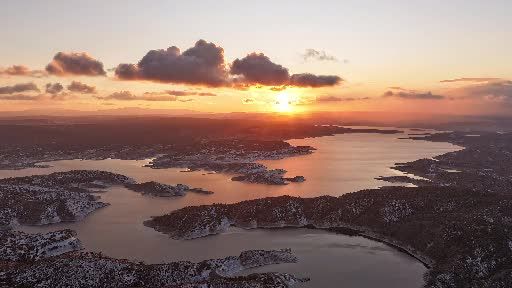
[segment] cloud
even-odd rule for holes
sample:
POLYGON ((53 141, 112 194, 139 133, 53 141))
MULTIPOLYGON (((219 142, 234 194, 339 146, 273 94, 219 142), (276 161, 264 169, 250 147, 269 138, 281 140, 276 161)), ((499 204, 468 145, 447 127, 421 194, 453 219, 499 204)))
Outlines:
POLYGON ((270 90, 273 91, 277 92, 281 91, 286 90, 287 86, 285 85, 286 86, 271 87, 270 90))
POLYGON ((286 85, 300 87, 307 87, 316 88, 320 87, 333 86, 341 83, 343 81, 340 77, 332 75, 315 75, 310 73, 294 74, 290 76, 287 68, 284 67, 271 61, 268 57, 261 53, 252 53, 241 59, 236 59, 231 66, 230 74, 241 76, 235 82, 251 85, 282 86, 273 89, 276 91, 284 89, 286 85))
POLYGON ((0 94, 11 94, 30 91, 35 91, 39 92, 40 91, 36 84, 30 82, 28 83, 24 83, 16 84, 12 86, 6 86, 0 87, 0 94))
POLYGON ((60 101, 64 101, 68 100, 77 99, 77 96, 74 94, 67 93, 65 92, 61 92, 63 93, 59 93, 53 94, 51 96, 51 100, 60 101))
POLYGON ((2 69, 0 69, 0 75, 15 76, 19 76, 34 77, 38 78, 42 77, 47 76, 47 75, 46 71, 38 70, 31 70, 27 67, 22 65, 15 65, 2 69))
MULTIPOLYGON (((155 95, 155 93, 147 92, 145 93, 141 96, 137 96, 133 94, 129 91, 119 91, 121 92, 116 92, 104 97, 96 97, 97 99, 102 100, 107 100, 130 101, 177 101, 177 97, 172 95, 163 96, 161 95, 155 95)), ((185 100, 179 100, 182 101, 191 101, 187 99, 185 100)))
POLYGON ((109 95, 110 96, 101 97, 97 97, 98 99, 107 100, 136 100, 137 97, 130 92, 128 91, 122 91, 118 92, 115 92, 109 95))
POLYGON ((103 63, 93 58, 85 52, 60 52, 55 55, 53 59, 46 67, 46 71, 51 74, 61 76, 75 75, 94 76, 105 76, 106 73, 103 67, 103 63))
POLYGON ((200 85, 216 87, 226 85, 227 77, 227 73, 224 60, 224 52, 223 48, 202 40, 196 42, 194 47, 188 49, 181 53, 178 47, 173 46, 166 49, 154 50, 149 51, 137 64, 121 64, 116 68, 115 73, 118 78, 122 80, 146 80, 155 82, 185 84, 200 85))
POLYGON ((469 85, 455 90, 454 92, 459 95, 466 98, 479 98, 487 100, 498 101, 512 101, 512 80, 499 80, 481 84, 469 85))
POLYGON ((444 83, 463 82, 484 82, 495 81, 502 80, 499 78, 457 78, 455 79, 442 80, 439 82, 444 83))
POLYGON ((409 90, 400 89, 399 91, 395 91, 395 92, 390 90, 384 93, 383 97, 389 98, 391 97, 404 99, 413 100, 439 100, 446 99, 446 97, 441 95, 432 94, 429 90, 429 92, 420 92, 409 90))
POLYGON ((32 101, 41 100, 43 97, 43 95, 32 95, 20 94, 17 94, 13 95, 0 95, 0 100, 19 101, 32 101))
POLYGON ((243 58, 234 60, 231 66, 230 74, 242 76, 241 82, 252 85, 256 84, 274 86, 284 85, 288 83, 289 79, 289 74, 288 69, 280 65, 273 63, 268 57, 261 53, 252 53, 243 58))
POLYGON ((304 60, 307 61, 311 59, 317 60, 320 61, 332 61, 337 62, 338 60, 337 58, 331 55, 328 55, 325 51, 321 50, 310 49, 306 49, 305 53, 302 55, 304 60))
MULTIPOLYGON (((137 64, 119 64, 115 70, 116 77, 121 80, 135 80, 214 87, 228 87, 240 89, 246 89, 250 86, 284 86, 289 85, 303 87, 317 87, 332 86, 340 83, 342 79, 337 76, 319 76, 308 73, 291 75, 287 68, 273 62, 265 54, 253 52, 240 59, 235 59, 230 66, 226 64, 224 57, 224 48, 202 40, 198 40, 193 47, 188 49, 181 53, 180 49, 174 46, 164 49, 149 51, 137 64)), ((206 93, 198 93, 194 96, 213 96, 206 93)))
POLYGON ((53 94, 57 94, 61 92, 64 88, 60 83, 47 83, 46 86, 46 93, 53 94))
POLYGON ((166 94, 175 96, 179 97, 184 96, 206 96, 204 97, 213 96, 218 96, 214 93, 208 92, 186 91, 178 90, 166 90, 166 91, 159 93, 162 94, 166 94))
POLYGON ((312 98, 313 97, 302 98, 298 101, 293 104, 301 106, 304 105, 308 105, 335 103, 347 102, 358 101, 363 101, 372 99, 369 97, 345 97, 330 95, 322 95, 324 96, 319 96, 312 98))
POLYGON ((72 81, 70 85, 67 86, 67 89, 70 91, 83 94, 95 94, 96 92, 96 87, 85 84, 78 81, 72 81))
POLYGON ((318 96, 320 97, 316 97, 316 102, 320 102, 318 103, 325 102, 348 102, 353 101, 368 100, 371 98, 367 97, 358 97, 360 98, 354 97, 347 97, 329 96, 318 96))
POLYGON ((290 81, 290 85, 294 86, 303 87, 310 87, 314 88, 330 86, 334 86, 340 84, 343 80, 339 76, 329 75, 316 75, 308 73, 304 73, 302 74, 295 74, 291 76, 290 81))

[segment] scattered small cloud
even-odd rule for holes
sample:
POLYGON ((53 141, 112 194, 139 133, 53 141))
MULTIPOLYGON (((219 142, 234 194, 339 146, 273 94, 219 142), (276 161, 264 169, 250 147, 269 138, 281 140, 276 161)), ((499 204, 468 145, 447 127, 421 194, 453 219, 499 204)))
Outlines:
POLYGON ((122 101, 129 100, 136 100, 137 98, 137 96, 136 96, 129 91, 121 91, 119 92, 115 92, 107 96, 103 97, 96 97, 97 99, 106 100, 124 100, 122 101))
MULTIPOLYGON (((118 91, 120 92, 115 92, 107 96, 101 97, 95 97, 96 99, 103 100, 107 100, 130 101, 178 101, 177 96, 169 95, 156 95, 151 92, 146 92, 141 96, 137 96, 133 94, 129 91, 118 91)), ((185 101, 189 101, 186 98, 185 101)), ((182 100, 178 100, 182 102, 182 100)))
POLYGON ((465 86, 454 90, 452 92, 464 98, 481 99, 492 101, 501 102, 512 102, 512 80, 497 80, 488 82, 465 86))
POLYGON ((308 97, 303 97, 294 103, 293 104, 301 106, 304 105, 329 104, 327 103, 342 103, 344 102, 363 101, 372 99, 369 97, 346 97, 331 95, 322 95, 324 96, 308 97))
POLYGON ((51 100, 60 101, 65 101, 73 99, 75 99, 78 97, 74 94, 72 94, 63 92, 61 93, 52 94, 50 98, 51 100))
MULTIPOLYGON (((325 51, 312 49, 310 48, 311 49, 306 49, 304 54, 302 56, 305 62, 306 61, 311 60, 326 61, 330 61, 337 62, 338 60, 336 57, 328 54, 325 51)), ((345 59, 344 62, 346 61, 345 59)))
POLYGON ((194 96, 209 97, 218 96, 214 93, 208 92, 204 92, 185 90, 167 90, 158 94, 166 94, 175 96, 179 97, 184 96, 194 96))
POLYGON ((103 63, 95 59, 88 54, 84 52, 58 52, 54 57, 52 61, 46 66, 46 71, 51 74, 59 76, 79 75, 88 76, 105 76, 106 73, 103 67, 103 63))
POLYGON ((316 97, 316 102, 320 102, 318 103, 325 102, 344 102, 359 101, 368 100, 371 98, 367 97, 348 97, 328 96, 318 96, 320 97, 316 97))
POLYGON ((29 68, 25 66, 21 65, 15 65, 5 68, 0 68, 0 75, 15 76, 20 76, 31 77, 40 78, 46 76, 47 76, 47 72, 42 70, 32 70, 29 68))
POLYGON ((389 90, 385 92, 382 96, 386 98, 392 98, 390 97, 396 98, 412 100, 439 100, 446 99, 446 97, 442 95, 436 95, 429 91, 427 92, 419 92, 412 90, 408 90, 398 87, 396 87, 400 89, 394 89, 398 91, 393 91, 389 90))
POLYGON ((65 88, 59 83, 47 83, 45 87, 46 87, 45 92, 51 94, 57 94, 61 92, 65 88))
POLYGON ((442 83, 446 83, 463 82, 483 82, 498 81, 502 79, 498 78, 487 78, 483 77, 485 78, 459 78, 444 80, 439 81, 442 83))
POLYGON ((410 90, 397 86, 392 86, 388 87, 388 89, 399 90, 404 91, 408 91, 410 90))
POLYGON ((67 87, 68 90, 72 92, 84 94, 95 94, 96 92, 96 87, 94 86, 88 85, 84 83, 77 81, 72 81, 67 87))
POLYGON ((20 94, 17 94, 13 95, 0 95, 0 100, 17 101, 33 101, 40 100, 45 96, 41 95, 32 95, 20 94))
POLYGON ((252 98, 244 98, 242 101, 243 104, 252 104, 256 101, 252 98))
POLYGON ((293 74, 290 79, 290 85, 294 86, 303 87, 309 87, 314 88, 330 86, 334 86, 339 84, 344 80, 338 76, 330 75, 316 75, 308 73, 304 73, 302 74, 293 74))
POLYGON ((23 92, 34 91, 38 92, 40 91, 36 84, 32 82, 27 82, 29 83, 23 83, 17 84, 10 86, 6 86, 0 87, 0 94, 11 94, 23 92))
POLYGON ((285 85, 283 86, 275 86, 270 88, 271 91, 277 92, 286 90, 287 86, 285 85))

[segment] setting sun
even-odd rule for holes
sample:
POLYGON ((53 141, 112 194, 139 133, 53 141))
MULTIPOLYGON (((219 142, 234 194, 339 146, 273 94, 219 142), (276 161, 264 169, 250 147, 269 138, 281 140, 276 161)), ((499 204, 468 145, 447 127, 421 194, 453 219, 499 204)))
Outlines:
POLYGON ((293 100, 293 95, 286 91, 282 91, 276 95, 276 99, 274 107, 275 111, 284 113, 288 113, 293 112, 293 106, 291 105, 293 100))

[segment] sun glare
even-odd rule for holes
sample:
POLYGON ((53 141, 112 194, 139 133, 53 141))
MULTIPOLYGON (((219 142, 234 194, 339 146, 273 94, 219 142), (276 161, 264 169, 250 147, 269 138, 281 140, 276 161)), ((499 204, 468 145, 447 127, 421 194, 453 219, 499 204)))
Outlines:
POLYGON ((286 91, 282 91, 276 95, 275 108, 276 112, 287 113, 293 112, 292 101, 293 100, 291 95, 286 91))

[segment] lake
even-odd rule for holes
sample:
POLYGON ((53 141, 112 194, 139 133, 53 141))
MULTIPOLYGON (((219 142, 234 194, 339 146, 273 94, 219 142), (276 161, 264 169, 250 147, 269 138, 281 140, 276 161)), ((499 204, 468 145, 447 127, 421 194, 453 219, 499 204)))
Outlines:
POLYGON ((284 264, 252 269, 247 272, 279 271, 312 278, 304 287, 368 287, 421 287, 423 283, 422 275, 427 269, 414 258, 395 250, 384 244, 360 237, 347 236, 319 230, 303 229, 247 230, 232 228, 225 234, 185 241, 174 240, 141 224, 151 216, 160 215, 185 206, 216 203, 232 203, 244 200, 283 195, 310 197, 325 195, 340 195, 362 189, 373 188, 391 184, 373 179, 379 176, 404 175, 390 168, 394 163, 432 157, 462 148, 451 144, 402 139, 406 134, 389 135, 381 134, 344 134, 318 138, 289 140, 292 145, 309 145, 318 149, 313 154, 277 160, 260 161, 271 168, 285 168, 290 176, 303 175, 307 180, 302 183, 294 183, 284 186, 273 186, 230 181, 232 175, 220 174, 210 174, 203 171, 179 172, 184 169, 154 169, 142 167, 151 160, 136 161, 111 159, 96 161, 90 160, 71 160, 50 162, 51 168, 32 168, 12 171, 0 170, 0 178, 48 173, 76 169, 95 169, 109 171, 129 176, 141 182, 151 180, 169 184, 181 183, 214 191, 213 195, 206 195, 190 193, 183 197, 173 198, 160 198, 142 195, 121 187, 114 187, 101 194, 101 200, 112 205, 96 211, 80 222, 34 227, 20 227, 27 232, 42 232, 66 228, 76 230, 87 251, 100 251, 109 256, 153 263, 180 260, 196 261, 239 254, 241 250, 291 248, 300 260, 295 264, 284 264))

